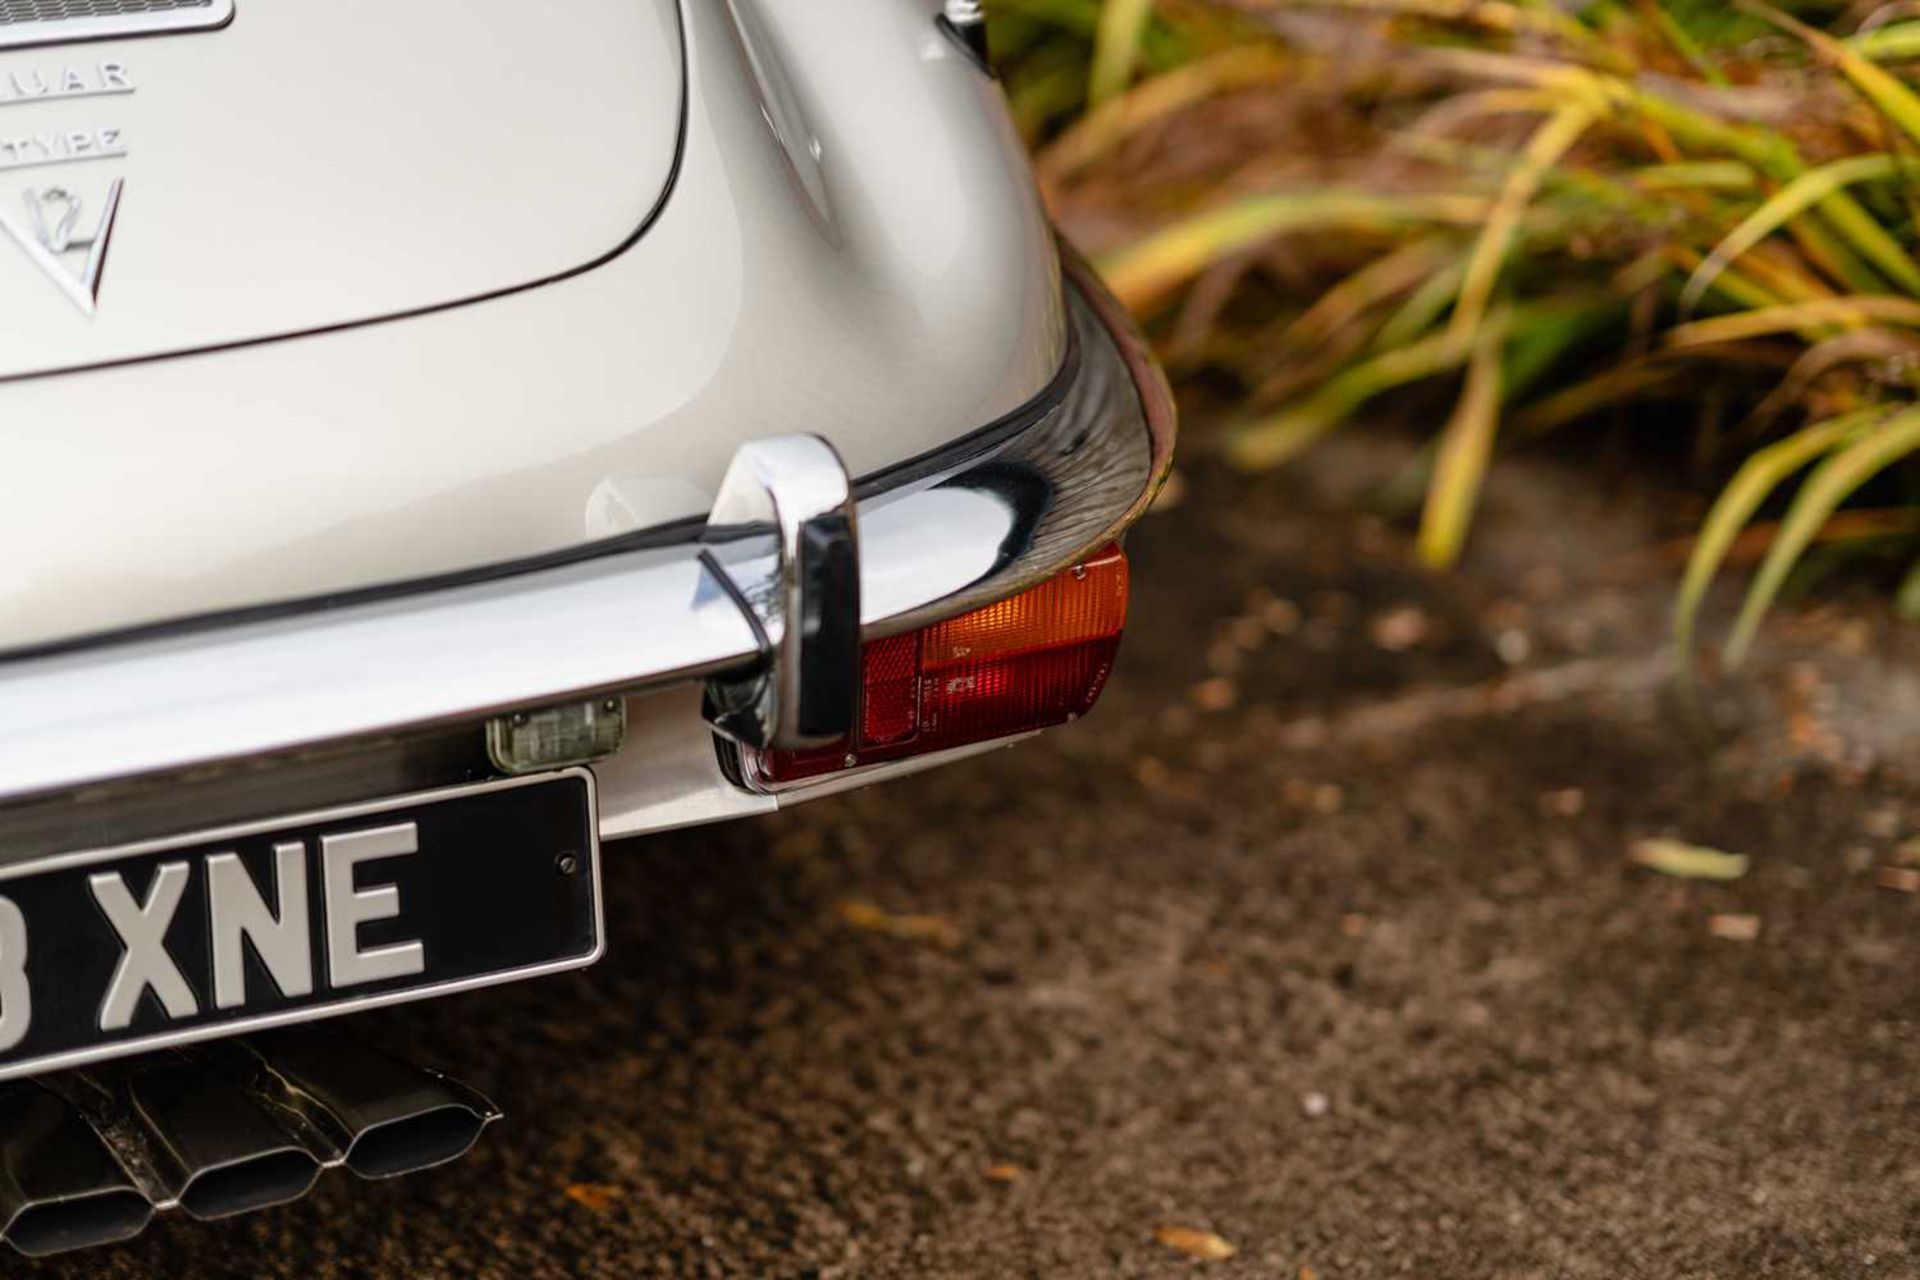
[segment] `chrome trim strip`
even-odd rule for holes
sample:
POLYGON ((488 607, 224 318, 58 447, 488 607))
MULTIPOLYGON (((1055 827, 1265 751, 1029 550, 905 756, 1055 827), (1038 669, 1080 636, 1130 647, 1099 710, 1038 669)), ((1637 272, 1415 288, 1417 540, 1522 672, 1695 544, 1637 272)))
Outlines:
MULTIPOLYGON (((700 561, 697 529, 686 539, 535 572, 347 607, 0 662, 0 798, 10 799, 334 741, 476 719, 514 709, 647 688, 749 667, 761 660, 761 638, 700 561)), ((1084 358, 1061 406, 984 457, 971 445, 947 474, 932 473, 860 502, 862 622, 868 637, 905 630, 1012 594, 1048 577, 1111 539, 1144 509, 1170 465, 1173 423, 1129 351, 1136 341, 1116 306, 1071 262, 1070 309, 1084 358)), ((775 569, 770 562, 729 564, 742 581, 765 579, 775 569)))
POLYGON ((234 0, 207 0, 204 4, 188 5, 162 10, 72 18, 52 21, 0 24, 0 49, 7 49, 116 38, 214 29, 226 26, 234 18, 234 0))
MULTIPOLYGON (((439 575, 213 612, 0 650, 0 672, 10 662, 130 644, 357 607, 546 572, 640 550, 674 546, 695 541, 704 527, 704 516, 693 517, 529 557, 439 575)), ((1070 331, 1062 367, 1035 399, 939 450, 903 460, 856 480, 855 495, 864 501, 956 473, 959 461, 976 461, 996 453, 1058 411, 1081 375, 1081 344, 1070 331)))
POLYGON ((0 869, 0 881, 204 843, 215 843, 247 835, 313 823, 348 819, 575 777, 585 782, 589 812, 588 833, 595 935, 593 950, 585 955, 453 981, 332 1001, 324 1004, 144 1036, 0 1066, 0 1081, 75 1067, 161 1049, 320 1020, 585 968, 605 955, 606 942, 596 779, 589 769, 567 770, 448 788, 280 817, 105 849, 76 852, 0 869))

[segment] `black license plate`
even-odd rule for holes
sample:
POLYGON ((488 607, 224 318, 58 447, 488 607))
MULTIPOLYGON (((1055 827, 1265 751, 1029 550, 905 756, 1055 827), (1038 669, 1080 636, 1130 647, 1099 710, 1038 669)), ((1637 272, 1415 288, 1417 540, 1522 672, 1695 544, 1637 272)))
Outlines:
POLYGON ((0 1079, 218 1036, 464 990, 589 965, 602 948, 596 812, 591 774, 573 772, 464 787, 0 869, 0 1079))

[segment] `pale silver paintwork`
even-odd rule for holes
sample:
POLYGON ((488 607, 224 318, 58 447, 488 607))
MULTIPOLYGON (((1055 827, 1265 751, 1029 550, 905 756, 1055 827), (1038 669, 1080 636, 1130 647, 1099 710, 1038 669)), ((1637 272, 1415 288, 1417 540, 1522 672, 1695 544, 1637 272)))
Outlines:
MULTIPOLYGON (((814 432, 832 441, 856 477, 936 448, 1030 401, 1057 372, 1066 350, 1052 245, 996 87, 935 24, 939 0, 684 0, 571 0, 564 21, 533 23, 506 0, 256 0, 217 32, 0 53, 0 73, 63 58, 124 63, 135 93, 0 106, 0 121, 126 122, 127 160, 37 171, 126 182, 96 316, 90 321, 23 255, 0 243, 0 358, 15 374, 377 316, 578 267, 617 247, 667 180, 677 112, 677 26, 687 47, 685 149, 670 196, 646 234, 605 262, 559 281, 473 305, 202 355, 0 383, 0 451, 10 480, 0 518, 0 651, 176 617, 500 563, 703 512, 734 449, 761 436, 814 432), (434 122, 434 151, 412 127, 416 115, 434 122)), ((15 174, 0 176, 0 205, 18 200, 15 174)))
MULTIPOLYGON (((1124 321, 1084 275, 1064 295, 1055 247, 994 85, 955 25, 978 26, 970 5, 929 0, 570 0, 562 18, 532 24, 502 0, 243 0, 230 26, 214 32, 0 53, 0 204, 60 209, 59 231, 10 223, 0 260, 0 548, 0 807, 58 805, 278 761, 307 746, 376 750, 391 735, 480 729, 483 718, 581 697, 626 698, 628 745, 587 776, 603 837, 754 813, 991 749, 990 743, 763 794, 736 782, 701 711, 702 679, 767 678, 763 742, 795 742, 810 658, 789 619, 807 614, 798 532, 823 519, 859 535, 857 572, 831 592, 838 666, 852 668, 857 643, 1002 598, 1060 571, 1136 519, 1168 466, 1172 421, 1124 321), (708 531, 534 567, 518 563, 712 513, 708 531), (314 596, 401 584, 392 594, 310 609, 314 596), (205 616, 289 602, 287 612, 205 616), (479 568, 483 581, 426 581, 479 568)), ((338 838, 325 859, 329 974, 334 986, 419 971, 417 943, 356 951, 356 923, 391 913, 382 889, 353 890, 351 840, 374 839, 368 858, 408 851, 395 828, 338 838)), ((155 944, 178 900, 159 876, 139 903, 105 870, 94 886, 127 949, 102 1025, 116 1025, 147 990, 180 1003, 155 944)), ((342 1002, 65 1055, 56 1066, 573 967, 588 955, 514 974, 342 1002)), ((69 855, 86 824, 60 816, 38 850, 0 852, 0 878, 168 847, 199 835, 69 855)), ((272 913, 236 879, 249 918, 270 951, 272 913)), ((240 967, 229 963, 214 999, 239 1002, 240 967)), ((275 815, 227 834, 307 821, 275 815)))
POLYGON ((568 0, 576 20, 535 22, 496 0, 266 0, 247 5, 228 28, 190 35, 42 48, 0 54, 0 80, 17 90, 0 108, 0 165, 19 138, 18 159, 39 164, 33 175, 0 174, 0 208, 18 207, 20 186, 61 184, 97 208, 109 179, 124 180, 127 216, 114 256, 108 303, 89 324, 59 317, 8 261, 0 261, 0 296, 7 299, 0 377, 270 338, 441 305, 561 275, 613 253, 643 225, 669 183, 679 141, 684 83, 676 0, 568 0), (109 164, 61 165, 41 141, 113 129, 126 159, 109 164), (69 79, 128 86, 122 96, 37 101, 19 88, 58 88, 69 79))
MULTIPOLYGON (((458 587, 0 662, 0 802, 234 761, 253 756, 637 689, 663 689, 629 701, 628 748, 600 766, 603 832, 610 837, 759 811, 775 801, 742 790, 723 776, 700 706, 699 677, 751 667, 763 638, 706 566, 696 528, 663 545, 458 587)), ((862 623, 869 635, 889 634, 1017 592, 1114 537, 1137 517, 1170 464, 1171 420, 1166 394, 1111 301, 1077 268, 1070 296, 1077 354, 1062 398, 1049 412, 996 443, 964 449, 945 468, 869 494, 859 506, 862 623)), ((772 554, 732 565, 741 582, 769 581, 777 566, 772 554)), ((18 859, 62 848, 43 835, 0 850, 18 859)), ((782 798, 787 803, 821 792, 819 783, 782 798)), ((861 781, 904 771, 885 765, 861 781)))

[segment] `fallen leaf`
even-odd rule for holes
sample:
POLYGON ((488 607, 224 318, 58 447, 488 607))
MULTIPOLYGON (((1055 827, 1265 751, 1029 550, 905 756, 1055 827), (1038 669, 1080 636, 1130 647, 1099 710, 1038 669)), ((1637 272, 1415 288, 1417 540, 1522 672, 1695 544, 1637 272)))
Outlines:
POLYGON ((1902 812, 1896 807, 1887 806, 1870 811, 1860 818, 1860 827, 1865 834, 1882 839, 1890 839, 1898 835, 1904 823, 1902 812))
POLYGON ((838 905, 838 913, 843 922, 854 927, 909 941, 929 941, 944 949, 953 949, 960 944, 960 931, 955 924, 942 916, 926 914, 896 914, 870 903, 858 901, 844 901, 838 905))
POLYGON ((1413 649, 1426 640, 1431 629, 1431 624, 1425 612, 1416 605, 1404 605, 1377 616, 1371 623, 1370 635, 1375 646, 1389 653, 1400 653, 1413 649))
POLYGON ((567 1198, 596 1214, 605 1214, 626 1194, 625 1189, 619 1186, 608 1184, 577 1183, 568 1185, 563 1191, 567 1198))
POLYGON ((1757 915, 1745 914, 1716 914, 1708 920, 1708 931, 1711 936, 1723 940, 1746 943, 1757 941, 1761 931, 1761 919, 1757 915))
POLYGON ((1163 1224, 1155 1230, 1155 1239, 1164 1246, 1198 1259, 1210 1261, 1220 1261, 1230 1259, 1237 1255, 1237 1248, 1222 1237, 1209 1231, 1172 1224, 1163 1224))
POLYGON ((1242 616, 1230 620, 1225 629, 1225 638, 1239 649, 1252 653, 1262 648, 1270 638, 1267 628, 1259 619, 1251 616, 1242 616))
POLYGON ((1630 852, 1630 861, 1663 874, 1685 879, 1728 881, 1740 879, 1749 871, 1750 861, 1746 855, 1731 853, 1709 847, 1691 845, 1665 837, 1636 840, 1630 852))
POLYGON ((1298 632, 1302 619, 1301 609, 1293 602, 1282 598, 1266 600, 1260 607, 1259 615, 1261 623, 1268 631, 1277 636, 1290 636, 1298 632))
POLYGON ((1217 712, 1229 709, 1238 701, 1238 689, 1232 681, 1218 677, 1195 684, 1189 692, 1190 698, 1196 707, 1204 711, 1217 712))
POLYGON ((982 1172, 984 1177, 993 1182, 1004 1184, 1011 1184, 1019 1181, 1024 1175, 1024 1171, 1018 1166, 1011 1163, 996 1163, 986 1167, 982 1172))
POLYGON ((1877 883, 1884 888, 1910 894, 1920 893, 1920 869, 1896 866, 1885 866, 1880 869, 1877 878, 1877 883))
POLYGON ((1495 653, 1507 666, 1518 666, 1526 662, 1532 653, 1533 643, 1530 634, 1520 628, 1510 628, 1497 633, 1494 644, 1495 653))
POLYGON ((1538 807, 1542 815, 1558 817, 1577 817, 1583 813, 1585 806, 1584 791, 1576 786, 1542 792, 1537 801, 1538 807))
POLYGON ((1245 652, 1229 639, 1223 639, 1210 646, 1207 651, 1207 665, 1215 675, 1224 678, 1229 678, 1237 674, 1244 666, 1245 652))
POLYGON ((1159 790, 1165 787, 1171 776, 1171 771, 1165 763, 1155 757, 1147 756, 1137 760, 1134 764, 1132 770, 1135 781, 1148 790, 1159 790))

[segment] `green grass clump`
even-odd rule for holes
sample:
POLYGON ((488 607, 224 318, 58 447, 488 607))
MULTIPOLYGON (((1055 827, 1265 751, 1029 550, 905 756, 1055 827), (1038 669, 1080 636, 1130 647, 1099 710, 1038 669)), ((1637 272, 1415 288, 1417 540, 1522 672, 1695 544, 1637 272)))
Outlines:
MULTIPOLYGON (((1262 468, 1288 460, 1388 392, 1424 387, 1452 397, 1429 453, 1418 549, 1436 567, 1461 556, 1485 473, 1502 443, 1576 425, 1622 406, 1657 401, 1681 419, 1690 400, 1737 408, 1698 430, 1726 481, 1697 538, 1675 612, 1683 660, 1703 594, 1769 505, 1781 508, 1725 654, 1736 664, 1807 550, 1855 536, 1920 557, 1916 520, 1839 510, 1920 453, 1920 274, 1914 220, 1920 189, 1920 6, 1701 0, 1129 0, 996 0, 996 35, 1014 106, 1055 209, 1086 234, 1115 292, 1159 331, 1175 370, 1227 369, 1248 389, 1249 411, 1219 443, 1239 465, 1262 468)), ((1898 597, 1920 611, 1920 570, 1898 597)))

